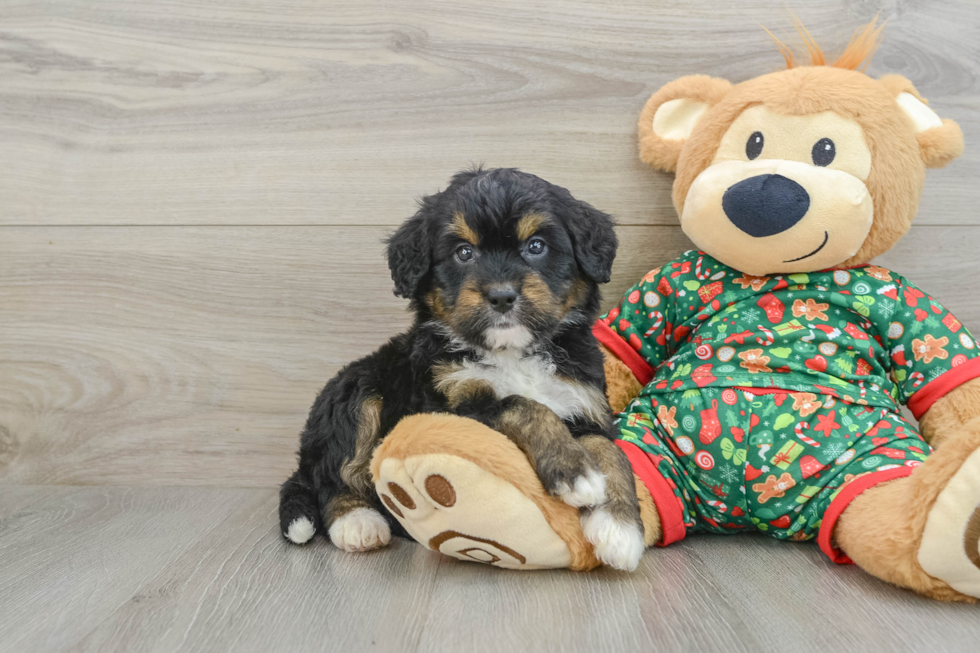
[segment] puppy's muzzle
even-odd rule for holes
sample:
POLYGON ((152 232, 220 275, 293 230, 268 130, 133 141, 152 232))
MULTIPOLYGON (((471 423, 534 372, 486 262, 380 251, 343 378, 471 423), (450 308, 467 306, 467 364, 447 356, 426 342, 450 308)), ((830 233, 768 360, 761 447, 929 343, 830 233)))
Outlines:
POLYGON ((742 231, 754 237, 765 237, 784 232, 796 225, 809 210, 810 198, 806 190, 795 181, 779 174, 762 174, 745 179, 729 187, 723 195, 722 207, 729 220, 742 231))
POLYGON ((484 293, 486 300, 497 313, 505 314, 511 310, 514 306, 518 296, 516 289, 511 284, 496 284, 487 288, 484 293))

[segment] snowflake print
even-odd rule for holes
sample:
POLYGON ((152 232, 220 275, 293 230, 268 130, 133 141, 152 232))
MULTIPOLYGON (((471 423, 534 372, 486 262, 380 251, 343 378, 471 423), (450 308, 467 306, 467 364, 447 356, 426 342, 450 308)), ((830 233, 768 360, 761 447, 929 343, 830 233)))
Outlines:
POLYGON ((721 476, 724 481, 731 483, 735 481, 739 478, 739 472, 734 468, 730 466, 726 465, 721 471, 721 476))
POLYGON ((753 308, 749 308, 742 311, 742 317, 747 321, 751 323, 755 323, 759 321, 762 315, 758 309, 753 308))
POLYGON ((829 444, 825 450, 828 457, 835 459, 841 456, 847 449, 847 448, 843 443, 839 442, 833 442, 829 444))
POLYGON ((878 310, 883 319, 890 319, 894 313, 896 309, 896 304, 893 302, 883 302, 878 305, 878 310))

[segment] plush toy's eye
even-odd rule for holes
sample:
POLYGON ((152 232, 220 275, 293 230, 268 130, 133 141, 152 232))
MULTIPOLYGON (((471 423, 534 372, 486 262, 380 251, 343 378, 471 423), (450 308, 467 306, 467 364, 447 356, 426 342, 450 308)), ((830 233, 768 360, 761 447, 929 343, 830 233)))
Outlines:
POLYGON ((464 263, 470 261, 473 257, 473 249, 468 245, 460 245, 455 251, 455 256, 457 260, 464 263))
POLYGON ((829 165, 834 159, 836 154, 835 145, 831 139, 827 138, 821 138, 813 147, 811 153, 812 159, 814 164, 821 167, 829 165))
POLYGON ((538 256, 544 254, 547 248, 545 242, 539 238, 535 238, 528 243, 526 248, 528 253, 533 256, 538 256))
POLYGON ((764 146, 764 137, 762 133, 756 130, 748 139, 745 150, 749 160, 754 160, 760 155, 764 146))

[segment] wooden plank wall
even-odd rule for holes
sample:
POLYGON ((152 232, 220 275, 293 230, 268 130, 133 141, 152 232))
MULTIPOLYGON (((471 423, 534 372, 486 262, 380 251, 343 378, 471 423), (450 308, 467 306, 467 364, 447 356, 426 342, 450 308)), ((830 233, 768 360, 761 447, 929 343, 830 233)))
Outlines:
POLYGON ((366 353, 409 323, 402 302, 392 296, 380 238, 413 212, 415 197, 439 189, 453 172, 474 162, 525 169, 550 179, 617 217, 623 246, 605 297, 610 303, 643 272, 688 248, 670 204, 670 178, 644 168, 635 155, 635 120, 644 101, 658 86, 682 74, 705 73, 738 81, 779 68, 781 59, 759 22, 792 41, 790 8, 829 51, 840 50, 855 27, 882 11, 888 35, 869 72, 909 76, 942 116, 958 120, 967 136, 967 155, 945 170, 930 172, 916 228, 883 260, 941 298, 969 324, 980 331, 977 188, 980 171, 980 44, 975 6, 961 0, 916 3, 811 0, 774 11, 770 1, 653 2, 529 1, 482 2, 343 0, 102 2, 9 2, 0 7, 0 483, 135 484, 273 487, 290 471, 299 427, 318 388, 347 360, 366 353))

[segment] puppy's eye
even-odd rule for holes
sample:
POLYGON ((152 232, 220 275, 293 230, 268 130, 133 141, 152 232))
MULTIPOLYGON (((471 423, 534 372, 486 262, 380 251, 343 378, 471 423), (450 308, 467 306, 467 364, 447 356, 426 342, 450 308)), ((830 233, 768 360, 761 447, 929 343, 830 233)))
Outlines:
POLYGON ((834 159, 836 154, 834 142, 828 138, 821 138, 813 147, 811 153, 812 160, 815 165, 823 167, 829 165, 834 159))
POLYGON ((533 256, 539 256, 545 253, 547 249, 546 243, 541 238, 536 238, 527 243, 527 253, 533 256))
POLYGON ((763 134, 759 130, 750 135, 745 148, 747 158, 750 160, 756 159, 761 153, 763 149, 765 140, 763 134))
POLYGON ((460 245, 455 251, 455 256, 458 261, 464 263, 472 260, 474 253, 472 247, 468 245, 460 245))

